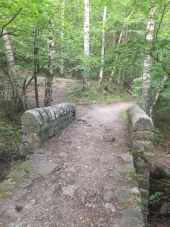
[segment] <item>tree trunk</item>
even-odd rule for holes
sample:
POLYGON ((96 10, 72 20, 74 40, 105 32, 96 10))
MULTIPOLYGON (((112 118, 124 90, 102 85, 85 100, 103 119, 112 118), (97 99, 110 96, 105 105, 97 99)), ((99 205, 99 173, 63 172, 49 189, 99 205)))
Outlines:
POLYGON ((89 73, 90 69, 89 62, 89 52, 90 48, 89 41, 89 0, 84 0, 84 68, 83 83, 83 87, 85 88, 89 88, 89 73))
POLYGON ((45 80, 45 92, 44 105, 46 106, 50 106, 52 101, 52 86, 54 74, 54 48, 53 31, 53 25, 51 21, 49 23, 49 37, 47 41, 48 55, 48 68, 45 80))
MULTIPOLYGON (((123 40, 126 41, 127 39, 128 30, 126 24, 123 24, 122 29, 120 33, 119 39, 118 42, 118 46, 123 40)), ((126 21, 128 21, 132 16, 134 12, 134 9, 133 9, 130 14, 126 17, 126 21)))
POLYGON ((61 5, 62 3, 61 8, 61 19, 62 23, 61 34, 61 59, 60 74, 63 75, 64 73, 64 35, 65 19, 65 0, 61 0, 61 5))
MULTIPOLYGON (((117 44, 117 45, 121 44, 121 43, 123 40, 124 37, 124 41, 127 41, 128 37, 127 38, 128 34, 128 29, 125 24, 125 22, 122 27, 122 30, 121 30, 117 44)), ((126 18, 126 21, 128 21, 132 16, 134 12, 134 8, 126 18)), ((111 74, 109 81, 112 81, 113 77, 114 74, 115 76, 115 66, 111 74)), ((117 56, 116 57, 117 59, 117 56)))
MULTIPOLYGON (((150 69, 152 65, 152 59, 150 55, 148 54, 145 59, 144 62, 143 73, 142 78, 143 76, 142 93, 142 106, 145 112, 149 113, 150 99, 149 95, 150 91, 151 81, 150 69)), ((152 42, 154 38, 155 22, 154 18, 153 20, 154 12, 156 8, 155 8, 153 9, 152 9, 150 14, 150 18, 147 25, 147 30, 146 41, 148 42, 152 42)))
POLYGON ((6 57, 8 69, 8 73, 11 85, 11 89, 12 93, 11 99, 13 106, 13 107, 17 112, 20 107, 21 109, 22 101, 22 97, 20 89, 21 85, 21 83, 19 83, 20 79, 19 80, 19 75, 17 67, 15 61, 12 49, 12 47, 9 36, 8 35, 6 29, 3 30, 4 34, 2 37, 4 44, 4 50, 6 57))
POLYGON ((102 38, 102 42, 101 57, 101 66, 99 76, 99 85, 101 85, 103 79, 104 63, 105 46, 105 28, 107 16, 107 6, 104 7, 103 18, 103 25, 102 38))
MULTIPOLYGON (((11 77, 11 80, 13 84, 15 89, 15 93, 18 92, 19 82, 19 75, 16 64, 15 65, 15 61, 12 49, 11 43, 8 35, 6 34, 2 36, 2 38, 4 42, 4 46, 5 52, 8 68, 8 73, 11 77)), ((4 32, 5 33, 7 33, 5 29, 4 32)))
POLYGON ((34 78, 35 94, 36 105, 37 109, 39 106, 39 102, 38 87, 37 78, 39 70, 39 41, 38 43, 39 39, 39 29, 38 25, 35 26, 34 35, 34 78))

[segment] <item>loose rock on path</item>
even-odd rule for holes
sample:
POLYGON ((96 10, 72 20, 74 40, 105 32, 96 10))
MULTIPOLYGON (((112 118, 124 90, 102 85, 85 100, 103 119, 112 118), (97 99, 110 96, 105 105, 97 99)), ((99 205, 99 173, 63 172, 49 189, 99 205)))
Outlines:
POLYGON ((9 227, 124 227, 141 227, 142 220, 139 210, 136 206, 136 202, 139 198, 138 189, 131 182, 132 178, 129 174, 133 174, 134 170, 131 157, 128 153, 127 138, 127 127, 121 116, 122 111, 126 110, 130 104, 125 102, 119 102, 112 105, 94 105, 90 107, 86 107, 86 112, 83 116, 78 113, 76 122, 71 125, 59 138, 54 137, 45 144, 44 153, 39 153, 32 155, 31 160, 27 160, 24 165, 28 166, 33 180, 27 179, 27 183, 18 183, 15 187, 11 189, 11 197, 1 202, 0 217, 0 226, 9 227))

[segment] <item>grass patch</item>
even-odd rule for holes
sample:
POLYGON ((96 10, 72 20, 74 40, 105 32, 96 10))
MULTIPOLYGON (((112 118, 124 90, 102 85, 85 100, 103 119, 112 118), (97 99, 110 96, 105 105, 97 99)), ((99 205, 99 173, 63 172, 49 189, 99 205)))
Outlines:
POLYGON ((157 202, 159 202, 161 199, 163 195, 163 193, 161 192, 155 192, 149 196, 149 203, 151 204, 157 202))
POLYGON ((6 179, 9 180, 14 184, 20 184, 22 181, 30 176, 28 173, 29 172, 23 171, 19 170, 21 171, 14 171, 10 173, 6 176, 6 179))
POLYGON ((6 189, 3 184, 0 184, 0 201, 2 199, 6 199, 10 194, 6 189))
POLYGON ((99 87, 97 82, 95 82, 93 81, 90 88, 86 90, 83 89, 82 84, 78 83, 70 88, 70 90, 65 93, 65 97, 66 101, 70 102, 88 104, 98 103, 101 104, 101 103, 110 104, 117 101, 122 100, 129 100, 130 98, 128 94, 126 92, 117 90, 114 91, 114 94, 111 93, 106 90, 104 85, 99 87))
POLYGON ((23 171, 27 173, 30 173, 30 167, 26 165, 21 165, 16 168, 18 171, 23 171))
POLYGON ((20 183, 22 181, 22 177, 17 174, 17 173, 12 172, 6 176, 6 179, 11 181, 13 184, 20 183))
POLYGON ((139 203, 135 198, 132 200, 128 200, 130 201, 125 202, 121 205, 123 205, 123 208, 128 209, 126 208, 133 207, 138 208, 139 204, 139 203))
POLYGON ((121 113, 121 120, 125 122, 126 120, 127 122, 127 110, 123 111, 121 113))
POLYGON ((10 121, 0 115, 0 157, 1 159, 9 161, 13 159, 17 159, 19 156, 19 147, 21 140, 21 135, 19 130, 20 128, 20 123, 17 121, 10 121))

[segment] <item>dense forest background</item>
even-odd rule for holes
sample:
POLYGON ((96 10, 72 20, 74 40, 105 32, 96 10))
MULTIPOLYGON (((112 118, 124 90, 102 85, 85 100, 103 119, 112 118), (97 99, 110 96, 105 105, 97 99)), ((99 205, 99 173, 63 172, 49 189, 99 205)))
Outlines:
MULTIPOLYGON (((50 105, 52 98, 52 88, 53 78, 60 77, 64 78, 67 77, 82 80, 82 84, 70 91, 78 95, 89 95, 92 100, 96 102, 96 92, 100 93, 99 100, 102 96, 119 95, 127 93, 135 99, 154 119, 158 134, 158 143, 165 135, 168 140, 170 101, 170 70, 169 66, 170 56, 170 31, 169 27, 170 19, 170 2, 166 0, 141 1, 131 0, 121 1, 123 0, 95 0, 91 1, 75 0, 0 0, 0 96, 1 114, 2 118, 1 123, 1 136, 6 135, 10 136, 16 134, 18 139, 18 131, 12 129, 17 124, 10 120, 19 119, 19 115, 29 108, 27 97, 27 92, 30 86, 35 93, 35 104, 38 108, 41 104, 39 101, 39 82, 40 78, 45 78, 44 84, 45 90, 44 101, 44 105, 50 105), (10 125, 7 131, 6 124, 10 125), (162 137, 161 127, 164 132, 162 137)), ((1 151, 4 152, 4 141, 0 146, 1 151)), ((165 150, 169 155, 169 144, 165 150)))

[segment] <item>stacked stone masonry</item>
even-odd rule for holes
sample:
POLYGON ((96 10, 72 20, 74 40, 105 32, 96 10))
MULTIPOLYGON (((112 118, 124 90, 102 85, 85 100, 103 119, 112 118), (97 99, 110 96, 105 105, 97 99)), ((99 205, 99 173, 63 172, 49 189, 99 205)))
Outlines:
POLYGON ((154 163, 153 148, 154 130, 154 126, 152 120, 138 105, 134 104, 129 108, 128 113, 128 125, 129 133, 130 145, 133 156, 134 164, 136 171, 138 180, 139 188, 141 194, 142 202, 143 214, 145 222, 147 222, 148 208, 149 186, 149 179, 150 169, 151 167, 154 163))
POLYGON ((64 129, 71 123, 75 120, 75 116, 76 112, 75 105, 70 103, 64 103, 58 105, 41 108, 38 108, 26 111, 22 116, 21 120, 22 128, 22 140, 21 151, 25 154, 32 152, 31 153, 40 148, 41 148, 42 144, 49 138, 53 137, 54 135, 59 136, 64 129))

